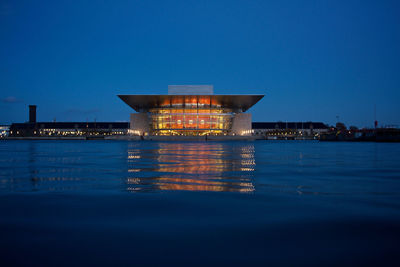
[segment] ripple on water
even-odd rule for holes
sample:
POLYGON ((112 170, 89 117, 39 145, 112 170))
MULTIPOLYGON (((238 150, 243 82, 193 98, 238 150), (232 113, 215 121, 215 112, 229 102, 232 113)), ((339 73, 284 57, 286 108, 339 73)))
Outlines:
POLYGON ((349 143, 288 142, 123 142, 101 141, 92 142, 78 141, 14 141, 0 143, 0 192, 53 191, 83 191, 146 192, 169 191, 212 191, 296 194, 385 194, 392 195, 400 191, 399 178, 399 144, 349 143))

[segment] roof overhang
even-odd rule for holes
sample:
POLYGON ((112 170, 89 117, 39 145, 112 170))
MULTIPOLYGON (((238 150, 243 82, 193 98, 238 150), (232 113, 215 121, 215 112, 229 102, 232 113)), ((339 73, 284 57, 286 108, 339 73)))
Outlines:
POLYGON ((246 111, 264 97, 264 95, 118 95, 118 97, 137 112, 148 110, 152 108, 156 108, 165 107, 165 103, 172 103, 178 100, 182 100, 182 103, 185 103, 185 100, 197 98, 197 101, 204 99, 211 100, 208 102, 219 105, 222 107, 240 110, 244 112, 246 111))

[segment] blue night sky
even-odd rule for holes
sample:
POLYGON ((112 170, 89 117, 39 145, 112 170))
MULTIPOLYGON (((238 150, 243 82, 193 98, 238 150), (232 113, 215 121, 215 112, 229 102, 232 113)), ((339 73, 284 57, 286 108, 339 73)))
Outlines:
POLYGON ((23 122, 28 119, 28 104, 38 104, 38 121, 94 121, 128 121, 131 109, 115 95, 120 94, 166 94, 168 84, 213 84, 215 94, 266 94, 264 98, 250 110, 254 121, 320 121, 330 124, 336 123, 336 116, 347 125, 373 126, 375 104, 377 119, 381 125, 390 124, 400 125, 400 1, 325 1, 321 0, 311 1, 189 1, 18 1, 0 0, 0 123, 23 122))

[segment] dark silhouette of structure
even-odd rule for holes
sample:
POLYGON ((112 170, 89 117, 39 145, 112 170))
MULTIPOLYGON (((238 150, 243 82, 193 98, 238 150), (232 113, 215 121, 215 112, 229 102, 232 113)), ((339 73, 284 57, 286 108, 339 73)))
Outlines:
POLYGON ((36 110, 37 106, 35 105, 29 105, 29 123, 36 123, 36 110))

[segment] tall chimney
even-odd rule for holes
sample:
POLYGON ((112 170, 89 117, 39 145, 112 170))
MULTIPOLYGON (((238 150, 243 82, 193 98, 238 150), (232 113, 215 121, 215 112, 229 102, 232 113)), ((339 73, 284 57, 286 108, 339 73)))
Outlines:
POLYGON ((36 107, 38 106, 34 105, 29 105, 29 123, 36 123, 36 107))

